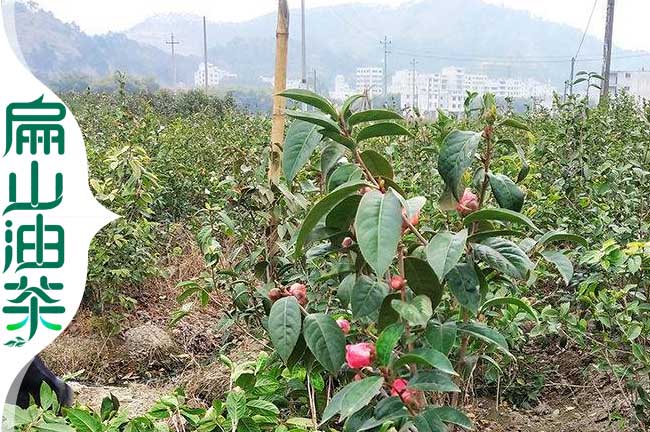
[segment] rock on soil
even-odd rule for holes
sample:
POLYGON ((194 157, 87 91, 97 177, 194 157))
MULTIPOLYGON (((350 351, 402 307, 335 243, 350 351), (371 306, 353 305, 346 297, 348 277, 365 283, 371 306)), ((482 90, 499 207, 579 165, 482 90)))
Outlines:
POLYGON ((179 349, 177 345, 168 333, 163 329, 151 324, 144 324, 130 329, 124 334, 127 351, 133 360, 149 361, 156 360, 164 360, 170 355, 178 353, 179 349))

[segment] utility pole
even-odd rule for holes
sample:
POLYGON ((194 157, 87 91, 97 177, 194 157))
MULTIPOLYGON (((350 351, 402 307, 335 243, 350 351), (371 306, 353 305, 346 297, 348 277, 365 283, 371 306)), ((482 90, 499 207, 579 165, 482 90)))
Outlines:
POLYGON ((389 48, 391 41, 385 36, 383 41, 380 41, 380 43, 384 48, 384 52, 383 75, 383 95, 385 102, 387 99, 387 88, 388 76, 387 57, 389 53, 389 48))
POLYGON ((575 70, 575 61, 576 61, 575 57, 572 57, 571 62, 571 69, 569 85, 569 93, 572 97, 573 93, 574 72, 575 70))
POLYGON ((180 43, 180 42, 174 39, 174 35, 172 32, 171 35, 170 41, 166 41, 166 44, 171 45, 172 62, 173 76, 173 88, 176 88, 177 80, 176 64, 175 57, 175 45, 181 44, 180 43))
POLYGON ((306 89, 307 87, 307 77, 306 54, 306 48, 305 11, 305 0, 301 0, 301 50, 302 60, 301 79, 302 87, 306 89))
POLYGON ((317 92, 317 74, 316 69, 313 69, 313 91, 316 92, 317 92))
POLYGON ((205 83, 205 87, 206 95, 208 92, 209 85, 208 76, 208 66, 207 43, 207 33, 206 18, 207 17, 203 16, 203 28, 204 50, 204 61, 205 83))
POLYGON ((610 77, 611 61, 612 50, 613 30, 615 4, 615 0, 608 0, 607 7, 607 13, 603 54, 604 60, 602 72, 602 77, 604 78, 601 89, 601 101, 605 101, 608 97, 610 77))
POLYGON ((413 109, 417 106, 416 102, 417 97, 416 94, 416 65, 417 61, 414 57, 411 62, 412 66, 412 101, 411 99, 413 109))

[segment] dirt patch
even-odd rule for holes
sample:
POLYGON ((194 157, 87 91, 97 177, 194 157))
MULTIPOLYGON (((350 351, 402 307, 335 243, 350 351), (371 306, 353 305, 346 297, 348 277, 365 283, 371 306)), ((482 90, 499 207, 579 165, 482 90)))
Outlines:
POLYGON ((171 393, 174 389, 174 385, 156 386, 134 383, 124 386, 89 386, 79 383, 69 382, 75 393, 75 401, 81 405, 87 406, 97 411, 100 408, 102 400, 112 394, 120 401, 120 407, 126 410, 130 416, 138 416, 147 412, 158 399, 163 396, 171 393))

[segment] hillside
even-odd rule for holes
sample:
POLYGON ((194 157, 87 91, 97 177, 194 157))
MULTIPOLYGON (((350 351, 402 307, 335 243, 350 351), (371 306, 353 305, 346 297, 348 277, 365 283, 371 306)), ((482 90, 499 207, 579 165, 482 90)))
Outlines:
MULTIPOLYGON (((126 72, 130 75, 147 78, 153 78, 161 84, 168 85, 172 83, 171 56, 158 48, 137 42, 120 33, 111 33, 99 36, 89 36, 73 23, 63 23, 52 14, 39 8, 33 3, 16 2, 15 7, 16 28, 17 38, 23 55, 33 73, 42 80, 48 82, 66 75, 104 77, 118 71, 126 72)), ((178 73, 178 80, 189 82, 199 60, 190 56, 180 56, 176 57, 178 73)))

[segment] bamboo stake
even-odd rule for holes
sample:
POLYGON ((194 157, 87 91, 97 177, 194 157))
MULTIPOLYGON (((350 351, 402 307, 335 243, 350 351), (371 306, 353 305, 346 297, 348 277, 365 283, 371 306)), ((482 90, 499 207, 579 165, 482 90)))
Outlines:
POLYGON ((284 138, 284 131, 285 121, 284 117, 285 99, 277 95, 286 89, 287 62, 289 27, 289 13, 287 0, 278 0, 278 14, 276 34, 276 52, 274 82, 273 110, 268 175, 270 184, 277 184, 280 180, 282 149, 284 138))

